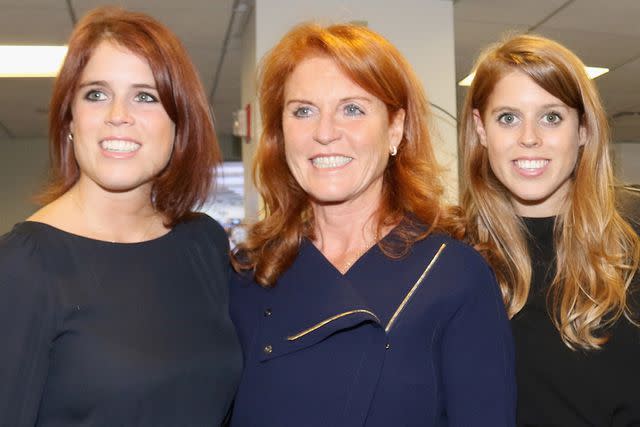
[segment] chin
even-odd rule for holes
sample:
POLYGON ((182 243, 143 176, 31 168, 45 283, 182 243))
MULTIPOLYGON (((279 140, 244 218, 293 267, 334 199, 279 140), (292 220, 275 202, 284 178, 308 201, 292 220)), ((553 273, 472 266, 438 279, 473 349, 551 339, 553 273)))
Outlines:
POLYGON ((118 193, 122 193, 134 190, 146 184, 145 182, 133 181, 132 180, 126 181, 115 181, 104 181, 98 184, 105 190, 111 192, 118 193))
POLYGON ((328 194, 315 194, 309 193, 309 196, 312 201, 318 204, 327 205, 334 205, 342 203, 347 201, 347 197, 342 195, 328 194))

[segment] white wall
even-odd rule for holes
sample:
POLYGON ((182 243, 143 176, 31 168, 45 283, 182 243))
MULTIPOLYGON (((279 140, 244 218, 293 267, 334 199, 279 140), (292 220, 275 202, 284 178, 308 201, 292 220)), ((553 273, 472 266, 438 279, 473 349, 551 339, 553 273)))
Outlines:
POLYGON ((260 127, 259 123, 260 122, 256 96, 256 68, 258 58, 256 54, 256 36, 255 11, 253 11, 245 28, 242 40, 241 101, 243 109, 249 103, 251 107, 250 139, 246 138, 242 138, 242 159, 244 170, 244 203, 245 219, 249 222, 257 221, 260 208, 259 197, 251 179, 252 171, 252 163, 257 143, 259 137, 257 132, 260 127))
POLYGON ((0 159, 0 235, 9 231, 15 223, 23 220, 36 210, 37 206, 32 200, 33 195, 40 189, 47 175, 48 161, 48 150, 47 141, 43 139, 5 139, 0 141, 2 152, 0 159))
POLYGON ((640 143, 630 143, 621 142, 613 144, 613 153, 616 177, 623 183, 628 184, 635 184, 640 185, 640 143))

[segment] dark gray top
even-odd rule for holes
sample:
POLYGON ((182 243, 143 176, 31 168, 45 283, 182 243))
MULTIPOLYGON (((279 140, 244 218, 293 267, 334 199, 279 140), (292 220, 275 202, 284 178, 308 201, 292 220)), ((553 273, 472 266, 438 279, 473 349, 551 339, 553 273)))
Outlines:
POLYGON ((220 225, 207 216, 202 215, 173 228, 168 234, 151 241, 129 244, 103 242, 71 234, 41 223, 22 222, 0 239, 0 333, 3 343, 0 349, 0 426, 154 426, 215 426, 220 424, 231 402, 241 370, 241 354, 236 335, 228 315, 228 241, 220 225))

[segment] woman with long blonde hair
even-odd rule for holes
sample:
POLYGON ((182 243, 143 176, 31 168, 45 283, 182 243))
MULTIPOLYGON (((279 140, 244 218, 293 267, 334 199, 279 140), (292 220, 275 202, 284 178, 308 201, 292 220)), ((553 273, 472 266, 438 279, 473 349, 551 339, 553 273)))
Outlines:
POLYGON ((475 76, 464 105, 460 132, 464 180, 462 205, 467 221, 467 237, 493 266, 510 316, 516 343, 516 370, 518 382, 518 426, 638 425, 640 421, 640 394, 637 389, 640 372, 640 330, 637 326, 638 305, 632 300, 639 284, 633 281, 640 254, 638 235, 618 207, 609 149, 610 139, 606 116, 594 83, 588 79, 583 63, 570 51, 554 41, 534 35, 518 35, 492 46, 481 55, 475 66, 475 76))

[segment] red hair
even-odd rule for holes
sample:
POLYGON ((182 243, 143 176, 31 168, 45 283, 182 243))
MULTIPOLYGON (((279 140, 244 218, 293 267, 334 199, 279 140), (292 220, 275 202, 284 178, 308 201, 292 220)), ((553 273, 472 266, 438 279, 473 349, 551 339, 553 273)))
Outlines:
POLYGON ((378 240, 384 228, 398 224, 399 247, 393 248, 379 244, 388 256, 402 256, 415 241, 427 236, 431 230, 450 231, 450 222, 441 205, 443 190, 428 128, 430 114, 423 88, 408 63, 396 48, 380 35, 362 26, 344 24, 325 27, 308 23, 293 28, 263 59, 259 76, 259 99, 262 122, 262 133, 254 162, 253 179, 264 201, 265 217, 250 229, 248 239, 233 256, 233 263, 237 270, 254 269, 256 281, 264 286, 274 285, 277 279, 294 261, 302 238, 314 238, 314 219, 309 198, 290 172, 285 158, 282 122, 285 82, 299 63, 312 56, 330 57, 351 80, 385 104, 390 120, 401 110, 405 111, 404 132, 397 155, 390 158, 383 179, 382 201, 376 213, 378 240), (428 232, 417 224, 426 224, 431 227, 428 232))
POLYGON ((72 119, 72 103, 77 91, 80 77, 97 46, 105 40, 123 47, 147 61, 152 71, 162 104, 168 115, 175 124, 176 133, 172 156, 166 168, 155 179, 152 186, 151 199, 155 209, 166 216, 168 226, 172 226, 189 216, 194 208, 203 204, 209 195, 214 181, 215 168, 222 160, 207 99, 197 73, 182 44, 170 30, 150 16, 113 7, 96 8, 83 17, 72 32, 66 57, 55 83, 50 108, 49 124, 51 168, 49 183, 39 198, 46 204, 59 197, 71 188, 79 178, 80 171, 74 155, 72 144, 68 139, 70 123, 72 119))

